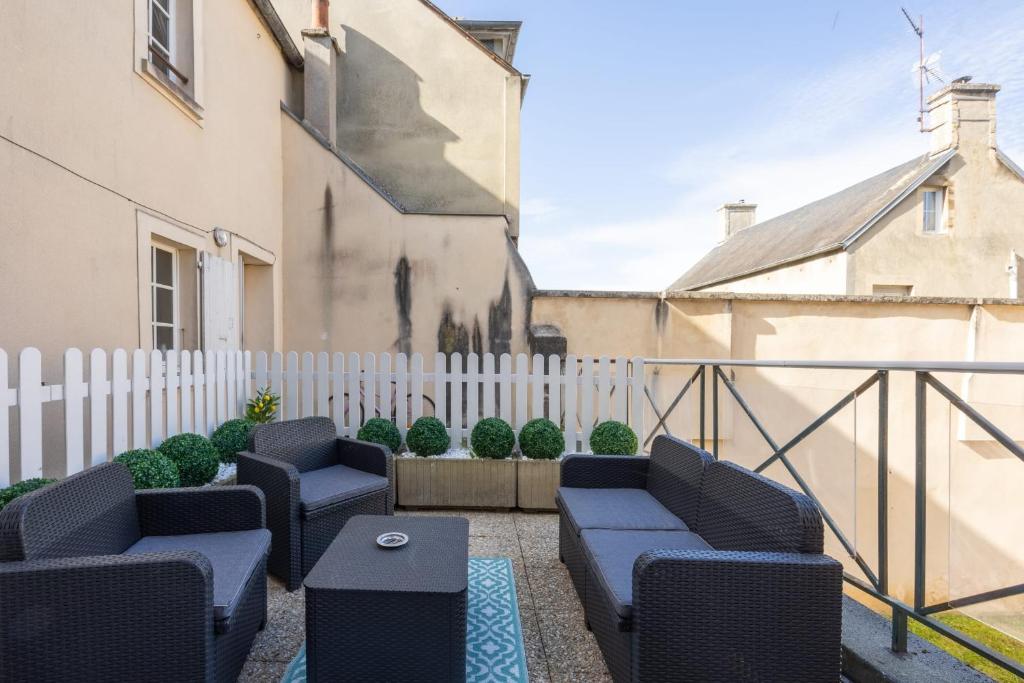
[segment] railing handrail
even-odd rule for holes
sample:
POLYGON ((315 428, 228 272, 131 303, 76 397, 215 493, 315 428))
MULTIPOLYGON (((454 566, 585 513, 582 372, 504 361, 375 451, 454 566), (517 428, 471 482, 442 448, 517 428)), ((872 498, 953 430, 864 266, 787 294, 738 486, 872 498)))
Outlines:
POLYGON ((645 365, 747 367, 810 369, 835 369, 850 370, 932 372, 1007 374, 1024 374, 1024 363, 1010 362, 946 361, 880 361, 862 360, 840 361, 788 360, 710 359, 681 359, 643 358, 645 365))

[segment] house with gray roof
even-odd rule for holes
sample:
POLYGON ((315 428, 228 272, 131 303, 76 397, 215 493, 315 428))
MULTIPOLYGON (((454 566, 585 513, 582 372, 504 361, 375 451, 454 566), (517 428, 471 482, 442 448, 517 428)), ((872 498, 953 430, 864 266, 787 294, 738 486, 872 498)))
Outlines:
POLYGON ((760 223, 755 220, 756 204, 737 202, 721 206, 722 241, 669 287, 669 291, 725 291, 757 293, 919 296, 1017 297, 1024 293, 1023 269, 1020 255, 1024 255, 1024 172, 995 145, 995 99, 999 85, 956 81, 928 98, 930 145, 929 152, 812 203, 760 223))

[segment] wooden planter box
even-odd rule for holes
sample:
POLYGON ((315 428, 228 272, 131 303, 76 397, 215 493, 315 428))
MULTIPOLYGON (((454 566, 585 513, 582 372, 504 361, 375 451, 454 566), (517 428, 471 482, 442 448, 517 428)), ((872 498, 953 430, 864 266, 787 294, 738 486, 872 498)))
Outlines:
POLYGON ((402 458, 395 459, 396 471, 397 505, 413 507, 452 507, 510 509, 516 507, 516 469, 517 461, 513 460, 402 458))
POLYGON ((518 479, 517 493, 518 507, 527 510, 555 510, 555 498, 560 478, 560 461, 552 460, 534 460, 524 459, 519 461, 517 469, 518 479))

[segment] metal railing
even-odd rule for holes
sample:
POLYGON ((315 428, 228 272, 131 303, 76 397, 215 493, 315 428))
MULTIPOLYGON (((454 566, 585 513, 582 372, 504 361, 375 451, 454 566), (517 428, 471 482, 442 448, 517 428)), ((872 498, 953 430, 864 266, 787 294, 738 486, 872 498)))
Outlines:
POLYGON ((907 652, 908 617, 1018 676, 1024 676, 1024 665, 936 619, 931 615, 994 600, 1024 594, 1024 583, 926 605, 927 497, 927 388, 931 388, 1024 464, 1024 448, 933 375, 936 373, 1006 374, 1024 377, 1024 363, 935 362, 777 361, 673 359, 644 358, 644 367, 679 366, 696 368, 663 411, 645 378, 644 391, 658 421, 643 440, 645 446, 661 431, 671 435, 668 418, 694 386, 699 393, 699 444, 706 448, 708 425, 706 406, 710 397, 711 411, 710 427, 711 453, 718 458, 720 417, 719 404, 720 384, 724 387, 773 452, 754 469, 759 473, 775 462, 782 464, 799 488, 819 506, 824 522, 867 580, 844 571, 845 582, 892 608, 892 650, 907 652), (876 386, 878 399, 877 430, 877 567, 871 567, 788 457, 792 450, 852 402, 876 386), (723 368, 768 368, 871 371, 871 375, 814 419, 782 445, 772 435, 723 368), (889 408, 890 376, 894 372, 914 373, 914 510, 913 605, 898 599, 889 593, 889 408))

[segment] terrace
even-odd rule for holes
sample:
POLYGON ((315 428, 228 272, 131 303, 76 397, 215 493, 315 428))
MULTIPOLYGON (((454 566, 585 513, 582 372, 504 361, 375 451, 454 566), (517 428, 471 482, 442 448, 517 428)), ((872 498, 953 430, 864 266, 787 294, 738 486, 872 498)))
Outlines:
MULTIPOLYGON (((281 419, 333 415, 341 436, 352 434, 372 415, 390 416, 405 435, 409 423, 423 415, 439 416, 458 445, 481 419, 500 415, 519 431, 526 419, 548 415, 563 428, 567 451, 589 452, 593 424, 612 417, 632 426, 645 453, 657 434, 680 436, 724 460, 736 460, 804 493, 819 508, 825 528, 825 552, 844 562, 846 593, 895 618, 891 621, 844 597, 843 673, 850 680, 986 680, 909 631, 908 622, 952 640, 1007 681, 1022 673, 1021 664, 1000 650, 954 629, 936 615, 957 609, 1014 633, 1021 587, 1009 531, 993 521, 993 506, 962 506, 979 486, 1000 499, 999 507, 1010 522, 1020 511, 998 492, 1019 477, 1024 453, 1016 439, 985 416, 1015 414, 990 397, 1012 395, 1024 365, 1009 363, 961 363, 752 361, 500 356, 436 357, 431 367, 419 356, 216 353, 206 356, 111 353, 93 351, 87 367, 76 349, 64 354, 63 384, 41 383, 42 355, 29 348, 11 365, 0 352, 0 396, 19 418, 1 421, 0 455, 26 478, 40 474, 70 474, 107 460, 107 453, 156 444, 183 430, 207 432, 240 414, 247 398, 264 386, 282 394, 281 419), (955 449, 982 442, 989 458, 997 448, 1010 456, 1001 462, 1004 481, 963 481, 955 449), (970 565, 959 555, 979 538, 988 543, 987 566, 970 565), (799 414, 789 400, 793 386, 804 394, 799 414), (936 477, 948 498, 936 505, 936 477), (780 373, 801 373, 800 380, 779 379, 780 373), (947 453, 934 454, 935 434, 947 453)), ((550 513, 557 477, 530 481, 514 477, 509 501, 470 474, 442 475, 462 482, 440 493, 436 482, 417 481, 419 463, 441 472, 452 460, 398 457, 396 516, 456 515, 469 520, 469 557, 499 557, 511 560, 529 681, 599 681, 612 679, 566 569, 560 561, 558 516, 550 513)), ((268 577, 268 619, 249 653, 239 680, 280 681, 305 639, 305 592, 288 592, 279 578, 268 577)), ((464 461, 479 467, 543 464, 526 461, 464 461)))

